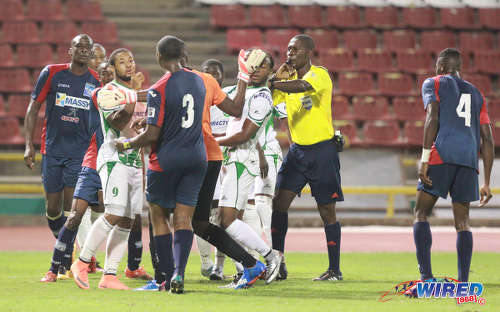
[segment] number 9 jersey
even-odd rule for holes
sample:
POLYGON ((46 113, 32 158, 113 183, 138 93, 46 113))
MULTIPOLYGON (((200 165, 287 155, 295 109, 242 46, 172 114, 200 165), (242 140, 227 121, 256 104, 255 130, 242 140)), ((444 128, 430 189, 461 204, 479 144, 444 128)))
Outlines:
POLYGON ((425 80, 422 86, 422 97, 425 110, 431 102, 435 102, 439 103, 439 129, 431 152, 430 165, 435 165, 444 163, 465 166, 478 170, 478 155, 480 147, 480 124, 490 124, 484 97, 478 89, 470 83, 457 76, 448 74, 432 77, 425 80))

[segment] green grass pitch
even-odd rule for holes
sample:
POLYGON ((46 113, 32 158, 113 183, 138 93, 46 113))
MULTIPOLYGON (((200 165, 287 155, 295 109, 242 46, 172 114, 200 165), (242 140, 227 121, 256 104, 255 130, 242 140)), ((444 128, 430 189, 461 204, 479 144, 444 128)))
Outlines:
MULTIPOLYGON (((91 290, 87 291, 79 290, 72 280, 43 285, 39 280, 48 269, 50 254, 46 252, 0 252, 0 266, 2 270, 0 277, 0 311, 46 311, 50 312, 65 311, 89 312, 98 311, 217 311, 304 311, 308 312, 317 311, 420 311, 500 311, 500 253, 475 253, 473 256, 470 280, 483 283, 486 302, 484 306, 474 303, 465 304, 458 306, 453 299, 408 299, 400 295, 387 302, 377 302, 380 295, 401 282, 415 279, 417 275, 416 260, 413 253, 342 253, 341 266, 345 281, 337 282, 312 282, 310 279, 320 274, 327 267, 327 258, 325 254, 291 253, 287 254, 287 263, 289 270, 289 280, 266 285, 260 280, 253 288, 246 290, 218 289, 227 282, 212 282, 200 276, 200 261, 197 253, 191 253, 186 274, 186 293, 182 295, 174 295, 169 293, 104 290, 97 289, 100 273, 90 275, 91 290)), ((456 277, 456 255, 452 253, 437 253, 433 253, 433 270, 435 275, 456 277)), ((121 279, 130 287, 137 287, 144 284, 140 281, 127 280, 122 274, 121 279)), ((143 261, 147 270, 152 272, 149 255, 145 253, 143 261)), ((232 274, 234 269, 232 263, 226 259, 225 274, 232 274)), ((121 268, 123 271, 125 263, 123 260, 121 268)), ((102 252, 97 258, 103 259, 102 252)))

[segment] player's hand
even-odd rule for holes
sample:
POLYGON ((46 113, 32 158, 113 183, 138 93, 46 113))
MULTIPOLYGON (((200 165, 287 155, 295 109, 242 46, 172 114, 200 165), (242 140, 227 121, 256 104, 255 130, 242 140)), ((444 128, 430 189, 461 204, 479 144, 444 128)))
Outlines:
POLYGON ((34 169, 35 159, 35 149, 33 145, 34 144, 28 144, 25 149, 24 158, 25 164, 28 168, 32 170, 34 169))
POLYGON ((134 130, 137 134, 138 134, 142 132, 140 131, 146 127, 146 117, 142 117, 142 118, 137 119, 133 121, 130 125, 130 128, 134 130))
POLYGON ((260 175, 262 179, 264 179, 268 176, 268 172, 269 168, 267 160, 264 159, 263 161, 261 160, 259 164, 260 164, 260 175))
POLYGON ((119 137, 121 138, 116 139, 114 143, 115 145, 115 147, 118 152, 122 152, 126 150, 126 148, 124 146, 124 141, 127 139, 123 137, 119 137))
POLYGON ((480 200, 479 207, 484 207, 489 201, 492 197, 492 194, 489 186, 487 185, 483 185, 480 190, 480 200))
POLYGON ((294 74, 295 70, 292 66, 286 63, 283 63, 279 68, 274 76, 274 78, 281 80, 289 79, 293 74, 294 74))
POLYGON ((249 81, 249 75, 256 71, 260 66, 264 60, 266 56, 265 52, 259 49, 255 49, 248 53, 245 50, 241 49, 238 58, 238 66, 239 72, 237 78, 246 82, 247 84, 249 81))
POLYGON ((420 179, 425 185, 432 186, 432 182, 430 178, 428 176, 428 166, 429 166, 428 162, 422 162, 419 169, 418 175, 420 179))
POLYGON ((141 72, 136 72, 132 77, 132 88, 135 90, 140 90, 142 87, 143 82, 145 81, 145 77, 143 73, 141 72))

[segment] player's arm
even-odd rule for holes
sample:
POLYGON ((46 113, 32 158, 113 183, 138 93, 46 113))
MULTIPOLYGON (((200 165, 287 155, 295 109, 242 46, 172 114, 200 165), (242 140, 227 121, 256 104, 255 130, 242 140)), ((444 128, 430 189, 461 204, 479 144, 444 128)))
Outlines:
POLYGON ((33 140, 37 119, 38 114, 42 104, 32 98, 29 103, 25 117, 24 126, 26 131, 25 134, 25 148, 24 159, 25 163, 28 168, 32 169, 34 168, 35 154, 35 150, 33 140))
MULTIPOLYGON (((114 111, 104 113, 105 118, 110 124, 112 128, 120 131, 124 129, 127 124, 129 123, 131 118, 132 118, 137 100, 136 93, 135 91, 125 91, 117 89, 118 90, 112 90, 118 95, 122 95, 123 99, 121 103, 125 103, 124 104, 116 106, 117 109, 114 111)), ((108 99, 99 95, 97 97, 98 105, 100 106, 104 106, 106 105, 102 102, 108 99)), ((99 91, 99 94, 103 94, 103 91, 99 91)))
POLYGON ((250 120, 249 119, 245 119, 241 130, 233 135, 217 138, 216 139, 220 146, 236 146, 244 143, 248 141, 258 130, 259 126, 250 120))
POLYGON ((479 207, 482 207, 486 205, 492 197, 490 186, 490 179, 493 163, 495 156, 494 143, 490 125, 489 123, 485 123, 480 125, 480 134, 482 141, 481 149, 481 153, 483 157, 484 175, 484 183, 480 190, 481 197, 479 207))
POLYGON ((272 89, 276 89, 287 93, 302 93, 308 91, 314 91, 314 89, 311 84, 304 80, 298 79, 294 80, 282 81, 272 81, 270 82, 270 86, 272 89))
POLYGON ((247 86, 246 82, 240 79, 237 84, 237 92, 235 97, 232 101, 227 95, 224 100, 218 105, 218 108, 228 115, 236 117, 240 117, 242 113, 243 107, 245 102, 245 98, 247 86))
POLYGON ((259 162, 261 178, 263 178, 263 179, 267 177, 269 168, 268 163, 263 150, 258 141, 256 145, 259 156, 259 162))
POLYGON ((424 132, 423 149, 421 162, 421 166, 419 170, 419 177, 423 183, 432 186, 432 182, 427 174, 428 169, 428 165, 430 154, 431 149, 437 135, 439 123, 439 103, 435 101, 431 101, 427 106, 427 111, 426 120, 424 126, 424 132))
POLYGON ((129 149, 134 148, 139 148, 149 146, 157 141, 160 134, 161 128, 153 124, 147 124, 145 131, 138 135, 130 139, 120 138, 116 141, 115 146, 119 152, 129 149))

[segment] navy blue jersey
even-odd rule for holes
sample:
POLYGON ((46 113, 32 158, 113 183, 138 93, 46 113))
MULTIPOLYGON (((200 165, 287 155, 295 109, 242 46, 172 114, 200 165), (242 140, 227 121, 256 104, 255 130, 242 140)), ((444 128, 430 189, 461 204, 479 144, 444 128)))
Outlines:
POLYGON ((189 167, 202 161, 206 161, 206 150, 204 144, 202 132, 202 121, 206 91, 202 77, 186 69, 182 69, 174 73, 168 73, 150 88, 147 98, 147 123, 161 128, 159 139, 152 147, 150 158, 150 169, 157 171, 168 170, 172 168, 180 168, 189 167))
POLYGON ((91 139, 92 133, 89 127, 89 116, 92 104, 91 101, 92 92, 96 87, 100 86, 97 73, 91 69, 87 72, 80 76, 73 74, 70 70, 70 64, 59 64, 55 65, 48 65, 41 72, 32 94, 32 98, 39 103, 46 101, 46 106, 45 117, 42 132, 42 140, 41 153, 50 156, 68 158, 81 158, 83 157, 91 139))
POLYGON ((428 164, 436 164, 443 163, 465 166, 478 170, 478 155, 480 147, 480 124, 489 123, 489 118, 487 112, 485 99, 477 88, 468 82, 454 75, 441 75, 424 80, 422 87, 422 95, 425 110, 431 102, 439 102, 439 129, 434 144, 433 148, 437 151, 437 155, 431 153, 431 158, 428 164))

